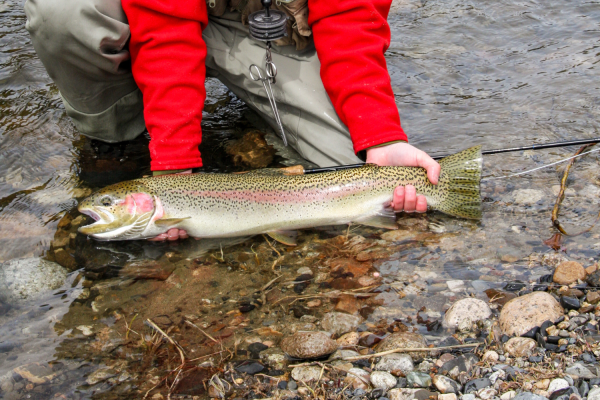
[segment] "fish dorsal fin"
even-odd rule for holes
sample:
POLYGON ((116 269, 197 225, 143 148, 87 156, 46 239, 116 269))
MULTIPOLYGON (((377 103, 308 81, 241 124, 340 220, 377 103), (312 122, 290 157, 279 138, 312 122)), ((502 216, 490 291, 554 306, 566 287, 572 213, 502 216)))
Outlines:
POLYGON ((167 227, 174 226, 179 223, 185 220, 190 219, 190 217, 187 217, 183 218, 161 218, 157 220, 154 222, 157 226, 162 227, 167 227))
POLYGON ((387 205, 386 207, 379 211, 376 215, 368 217, 367 218, 355 221, 356 223, 368 226, 379 228, 390 229, 395 230, 399 228, 396 222, 396 216, 393 209, 387 205))
POLYGON ((271 176, 281 176, 300 175, 304 175, 304 167, 301 165, 292 166, 283 168, 266 168, 249 171, 239 173, 242 174, 262 175, 271 176))
POLYGON ((267 232, 267 236, 268 235, 273 239, 283 244, 290 246, 296 246, 296 242, 297 232, 293 231, 274 231, 272 232, 267 232))

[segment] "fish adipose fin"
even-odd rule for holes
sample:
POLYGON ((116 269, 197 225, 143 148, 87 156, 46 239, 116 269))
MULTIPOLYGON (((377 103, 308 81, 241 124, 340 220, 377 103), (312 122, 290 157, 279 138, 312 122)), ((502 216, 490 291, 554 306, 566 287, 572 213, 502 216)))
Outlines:
POLYGON ((456 154, 446 157, 439 161, 441 168, 441 172, 437 188, 440 194, 441 200, 439 204, 434 208, 447 214, 459 217, 471 219, 481 219, 481 208, 480 185, 482 165, 482 161, 481 146, 475 146, 456 154))
POLYGON ((274 231, 272 232, 267 232, 267 236, 268 235, 273 239, 285 245, 292 246, 296 246, 296 242, 297 232, 293 231, 274 231))
POLYGON ((185 218, 163 218, 159 219, 154 222, 156 226, 163 227, 170 227, 190 218, 191 217, 187 217, 185 218))

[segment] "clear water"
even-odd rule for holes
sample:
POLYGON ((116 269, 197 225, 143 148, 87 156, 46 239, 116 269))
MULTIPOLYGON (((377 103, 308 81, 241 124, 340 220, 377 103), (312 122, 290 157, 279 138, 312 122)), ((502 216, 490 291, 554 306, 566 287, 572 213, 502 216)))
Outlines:
MULTIPOLYGON (((21 1, 5 0, 0 6, 0 263, 0 382, 0 398, 49 398, 59 394, 71 398, 112 398, 143 393, 154 385, 153 376, 165 376, 178 354, 153 353, 150 344, 152 332, 142 321, 148 317, 180 339, 192 359, 219 351, 202 334, 192 334, 182 321, 189 318, 226 344, 255 334, 255 329, 268 327, 285 332, 297 319, 275 303, 280 298, 297 294, 289 286, 301 266, 309 266, 316 274, 329 272, 328 260, 354 256, 363 249, 343 240, 361 235, 378 255, 366 263, 383 278, 375 301, 362 302, 361 315, 371 322, 396 318, 418 329, 432 340, 445 333, 417 320, 416 312, 425 307, 429 321, 439 320, 448 304, 470 293, 485 299, 483 290, 516 280, 530 282, 551 271, 552 250, 542 243, 554 233, 550 221, 562 167, 543 170, 527 176, 483 183, 484 216, 480 224, 433 214, 401 217, 402 234, 394 241, 380 242, 382 230, 339 227, 303 232, 297 249, 274 246, 285 257, 272 267, 279 257, 261 236, 240 242, 190 241, 175 244, 125 243, 99 243, 74 235, 77 200, 99 187, 148 173, 147 137, 126 145, 108 146, 79 136, 66 116, 57 91, 36 56, 24 27, 25 19, 21 1), (233 311, 279 273, 283 276, 265 305, 240 316, 233 311), (33 258, 45 258, 74 266, 76 270, 51 271, 34 265, 33 258), (14 269, 14 261, 24 259, 34 269, 14 269), (455 291, 449 290, 448 281, 464 281, 455 291), (15 295, 15 287, 27 287, 38 288, 15 295), (106 379, 94 380, 96 371, 106 371, 106 379), (28 370, 37 378, 26 379, 28 370)), ((389 18, 392 34, 387 60, 404 127, 412 143, 433 154, 450 153, 478 143, 487 149, 597 136, 600 95, 598 79, 600 2, 470 1, 395 1, 389 18)), ((204 136, 203 153, 207 171, 236 171, 223 147, 258 123, 257 116, 216 81, 207 81, 209 97, 203 123, 204 136)), ((599 209, 598 155, 590 156, 576 163, 560 218, 568 230, 577 231, 592 224, 599 209)), ((499 176, 536 167, 573 154, 575 147, 545 151, 516 153, 485 157, 485 176, 499 176)), ((599 259, 600 245, 599 227, 584 235, 564 239, 561 254, 587 266, 599 259)), ((332 289, 311 283, 303 294, 321 295, 332 289)), ((325 300, 317 315, 333 307, 325 300)))

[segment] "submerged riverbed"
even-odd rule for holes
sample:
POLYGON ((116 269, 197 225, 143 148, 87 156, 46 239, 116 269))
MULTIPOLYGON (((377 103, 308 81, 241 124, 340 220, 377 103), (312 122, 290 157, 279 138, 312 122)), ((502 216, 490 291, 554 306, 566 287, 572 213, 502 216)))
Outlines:
MULTIPOLYGON (((261 237, 232 240, 188 240, 177 243, 102 243, 77 234, 78 227, 91 221, 76 212, 76 202, 104 185, 149 174, 147 136, 123 145, 108 145, 80 136, 66 116, 57 91, 36 56, 25 28, 25 16, 20 1, 6 0, 0 7, 0 395, 4 399, 101 399, 207 395, 213 375, 212 394, 254 398, 284 396, 362 396, 359 384, 346 394, 345 374, 335 369, 308 390, 290 372, 289 361, 281 351, 281 340, 299 331, 326 330, 336 337, 348 332, 365 333, 353 348, 367 354, 382 338, 398 332, 420 333, 425 345, 466 342, 494 329, 485 326, 455 334, 455 328, 443 327, 444 314, 455 301, 469 297, 495 302, 493 289, 522 294, 535 289, 588 301, 589 290, 580 282, 581 296, 549 285, 547 276, 563 261, 573 261, 592 269, 600 257, 600 227, 578 236, 564 238, 555 250, 543 243, 556 233, 550 220, 564 166, 543 169, 530 175, 482 182, 483 218, 479 223, 435 214, 399 216, 400 230, 390 232, 359 226, 322 228, 300 232, 298 247, 290 248, 261 237)), ((387 61, 404 127, 413 144, 432 154, 452 153, 477 144, 487 149, 597 136, 600 96, 598 79, 600 2, 428 1, 394 1, 389 19, 392 35, 387 61)), ((253 112, 216 80, 209 79, 204 117, 202 153, 206 172, 232 172, 265 166, 291 165, 302 161, 286 150, 253 112)), ((575 163, 559 218, 566 229, 577 232, 593 224, 600 208, 599 156, 595 153, 575 163)), ((575 148, 484 156, 484 177, 498 177, 540 166, 574 154, 575 148)), ((415 370, 433 375, 438 354, 415 359, 415 370)), ((510 390, 534 391, 524 378, 497 389, 492 397, 510 390)), ((580 357, 579 350, 571 349, 560 354, 560 363, 580 357)), ((491 321, 496 321, 500 307, 492 305, 491 321)), ((596 365, 597 355, 589 348, 590 365, 596 365)), ((589 329, 581 334, 597 343, 589 329)), ((374 369, 369 363, 352 367, 374 369)), ((559 374, 540 379, 563 378, 559 374)))

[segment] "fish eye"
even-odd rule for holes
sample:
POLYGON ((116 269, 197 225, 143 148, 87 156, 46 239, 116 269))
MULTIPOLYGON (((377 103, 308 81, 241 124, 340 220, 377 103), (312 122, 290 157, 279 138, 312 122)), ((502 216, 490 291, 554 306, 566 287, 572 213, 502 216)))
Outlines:
POLYGON ((100 204, 107 207, 112 205, 113 204, 113 200, 108 196, 105 196, 100 199, 100 204))

